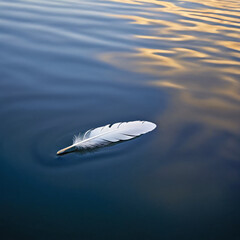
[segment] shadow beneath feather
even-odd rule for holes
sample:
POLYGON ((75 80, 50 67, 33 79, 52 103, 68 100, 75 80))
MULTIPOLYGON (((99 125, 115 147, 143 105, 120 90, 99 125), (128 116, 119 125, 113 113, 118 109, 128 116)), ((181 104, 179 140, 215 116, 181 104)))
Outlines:
MULTIPOLYGON (((75 165, 82 164, 92 163, 101 160, 99 159, 105 160, 120 156, 121 155, 128 154, 129 151, 139 147, 139 144, 134 144, 134 139, 129 139, 131 140, 120 141, 116 143, 112 143, 108 145, 100 147, 97 147, 93 149, 77 149, 64 153, 60 155, 55 155, 55 160, 57 160, 58 161, 48 162, 47 161, 47 165, 50 167, 62 167, 75 165), (117 148, 111 148, 114 146, 120 144, 123 147, 117 148), (133 142, 130 145, 129 142, 133 142)), ((135 139, 138 138, 137 136, 135 139)))
POLYGON ((68 152, 57 156, 54 148, 51 154, 47 156, 44 152, 37 149, 32 153, 35 155, 35 159, 38 159, 39 163, 47 167, 54 168, 61 168, 74 166, 78 165, 94 163, 100 160, 108 161, 118 157, 121 156, 121 158, 133 151, 137 151, 143 144, 148 142, 150 135, 144 137, 146 138, 141 138, 137 137, 129 140, 121 141, 104 146, 86 150, 82 149, 77 150, 77 149, 68 152), (114 145, 120 145, 117 147, 114 145), (135 142, 131 140, 136 140, 135 142))
POLYGON ((57 155, 59 156, 68 155, 66 154, 75 153, 80 155, 84 155, 88 153, 93 153, 97 152, 101 149, 102 149, 114 146, 119 144, 123 142, 129 142, 135 139, 140 138, 138 137, 140 136, 136 137, 132 139, 121 141, 120 141, 106 145, 95 147, 92 149, 80 149, 76 148, 72 150, 67 151, 63 153, 57 155))

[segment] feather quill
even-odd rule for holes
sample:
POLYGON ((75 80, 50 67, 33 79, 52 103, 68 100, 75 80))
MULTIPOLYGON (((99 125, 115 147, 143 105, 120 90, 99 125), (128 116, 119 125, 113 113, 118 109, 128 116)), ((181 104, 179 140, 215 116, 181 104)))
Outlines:
POLYGON ((100 127, 86 131, 83 135, 79 134, 78 136, 74 136, 73 143, 72 145, 58 151, 57 154, 59 155, 65 153, 70 150, 81 149, 91 149, 99 147, 104 146, 121 141, 129 140, 153 130, 156 128, 156 124, 146 121, 133 121, 129 122, 119 122, 111 125, 109 124, 105 126, 100 127))

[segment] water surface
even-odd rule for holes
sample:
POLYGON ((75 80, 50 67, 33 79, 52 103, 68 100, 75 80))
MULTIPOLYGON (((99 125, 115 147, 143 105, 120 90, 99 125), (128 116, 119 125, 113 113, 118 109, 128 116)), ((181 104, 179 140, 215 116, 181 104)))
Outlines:
POLYGON ((0 150, 0 173, 1 179, 0 218, 1 240, 28 239, 94 239, 229 239, 239 239, 240 164, 240 4, 238 0, 205 0, 173 0, 169 1, 147 0, 109 0, 105 1, 61 0, 41 1, 30 0, 14 1, 0 0, 0 131, 1 135, 0 150), (83 154, 75 153, 57 157, 56 151, 71 144, 72 136, 79 132, 110 123, 132 120, 149 120, 159 125, 155 131, 132 141, 105 148, 93 153, 83 154))

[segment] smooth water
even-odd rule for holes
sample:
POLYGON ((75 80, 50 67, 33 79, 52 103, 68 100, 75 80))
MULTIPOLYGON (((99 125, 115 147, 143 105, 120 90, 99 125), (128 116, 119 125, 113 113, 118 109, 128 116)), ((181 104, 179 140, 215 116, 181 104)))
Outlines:
POLYGON ((182 239, 212 239, 240 239, 240 45, 240 0, 173 0, 169 1, 147 0, 91 0, 50 0, 0 0, 0 177, 0 240, 35 239, 60 240, 141 239, 147 240, 182 239), (155 131, 134 140, 86 154, 73 153, 58 157, 56 151, 71 144, 73 135, 105 124, 132 120, 147 120, 157 123, 158 127, 155 131))

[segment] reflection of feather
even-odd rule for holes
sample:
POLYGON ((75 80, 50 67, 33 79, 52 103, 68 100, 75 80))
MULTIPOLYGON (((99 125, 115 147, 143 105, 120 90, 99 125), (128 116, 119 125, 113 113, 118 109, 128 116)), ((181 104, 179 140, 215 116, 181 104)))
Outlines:
POLYGON ((104 146, 120 141, 129 140, 146 133, 151 131, 156 128, 156 124, 146 121, 134 121, 130 122, 122 122, 116 123, 112 125, 109 124, 105 126, 89 130, 82 135, 74 136, 73 143, 71 146, 65 148, 58 151, 57 155, 65 153, 69 150, 73 150, 77 148, 80 149, 92 149, 98 147, 104 146))

